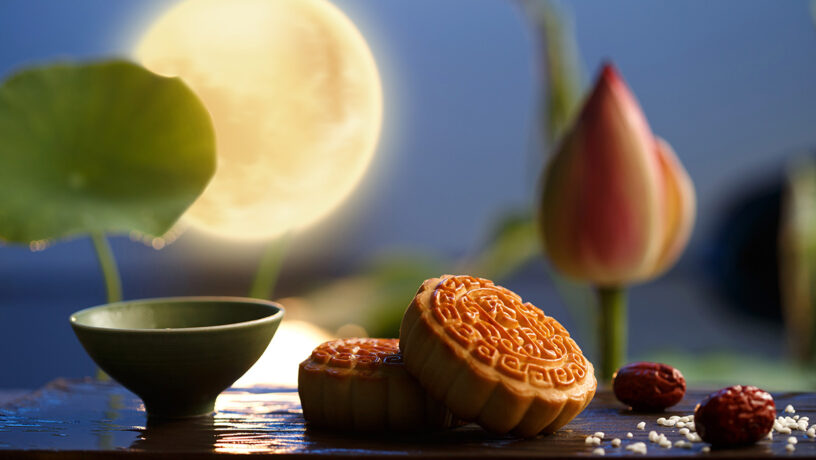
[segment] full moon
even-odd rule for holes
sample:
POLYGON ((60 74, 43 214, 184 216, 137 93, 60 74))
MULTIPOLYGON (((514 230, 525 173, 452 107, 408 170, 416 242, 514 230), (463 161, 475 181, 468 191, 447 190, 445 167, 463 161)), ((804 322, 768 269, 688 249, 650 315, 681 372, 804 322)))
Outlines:
POLYGON ((169 9, 150 27, 136 48, 135 58, 152 71, 167 76, 180 76, 199 96, 212 115, 217 139, 218 170, 204 193, 185 214, 185 221, 207 232, 235 239, 267 239, 314 223, 335 209, 354 189, 371 163, 379 136, 382 117, 382 92, 379 74, 371 52, 359 31, 339 9, 324 0, 187 0, 169 9))

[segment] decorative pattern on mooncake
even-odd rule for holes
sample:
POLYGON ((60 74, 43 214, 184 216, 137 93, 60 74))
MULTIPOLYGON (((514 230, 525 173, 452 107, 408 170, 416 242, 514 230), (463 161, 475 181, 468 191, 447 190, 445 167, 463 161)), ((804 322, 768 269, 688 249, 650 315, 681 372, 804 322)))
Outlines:
POLYGON ((588 405, 594 395, 597 385, 592 364, 584 357, 582 351, 561 324, 511 291, 480 277, 444 275, 424 282, 404 316, 400 332, 401 347, 407 368, 433 397, 443 402, 457 417, 478 423, 484 428, 497 433, 511 432, 523 436, 533 436, 541 432, 553 432, 570 421, 588 405))
POLYGON ((446 408, 428 395, 405 369, 397 339, 353 338, 330 341, 322 344, 314 350, 309 358, 301 363, 299 369, 298 390, 304 415, 310 425, 340 430, 357 431, 412 431, 438 429, 453 426, 453 416, 446 408))

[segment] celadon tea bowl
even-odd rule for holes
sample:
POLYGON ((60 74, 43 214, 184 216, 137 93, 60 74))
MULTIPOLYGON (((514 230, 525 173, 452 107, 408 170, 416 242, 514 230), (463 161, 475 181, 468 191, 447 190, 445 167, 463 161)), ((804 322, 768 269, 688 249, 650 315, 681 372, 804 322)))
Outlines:
POLYGON ((71 315, 70 322, 81 344, 100 368, 118 382, 142 399, 149 417, 187 417, 213 413, 216 397, 246 372, 264 352, 282 320, 284 309, 274 302, 256 299, 221 297, 173 297, 120 302, 84 309, 71 315))

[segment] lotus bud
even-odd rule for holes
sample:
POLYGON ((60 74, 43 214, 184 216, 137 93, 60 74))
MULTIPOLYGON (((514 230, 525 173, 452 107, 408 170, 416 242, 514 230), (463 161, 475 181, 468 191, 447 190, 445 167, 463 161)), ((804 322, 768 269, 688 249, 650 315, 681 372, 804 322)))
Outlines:
POLYGON ((652 278, 660 274, 673 265, 688 242, 695 217, 695 196, 692 182, 668 143, 654 136, 637 102, 613 66, 606 64, 603 69, 589 97, 545 169, 539 213, 539 221, 546 250, 554 266, 568 276, 592 282, 600 286, 619 286, 652 278))

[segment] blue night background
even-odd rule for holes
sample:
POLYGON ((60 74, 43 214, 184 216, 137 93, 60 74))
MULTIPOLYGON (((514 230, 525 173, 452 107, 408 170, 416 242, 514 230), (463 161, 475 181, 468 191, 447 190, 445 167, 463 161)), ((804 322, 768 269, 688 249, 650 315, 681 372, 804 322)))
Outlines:
MULTIPOLYGON (((687 365, 689 382, 706 382, 705 373, 727 364, 731 376, 710 379, 731 384, 743 375, 755 375, 773 389, 785 378, 793 387, 813 389, 814 375, 793 360, 780 307, 776 245, 782 192, 790 161, 814 154, 816 146, 816 28, 811 3, 806 1, 732 0, 715 2, 563 1, 557 4, 573 25, 582 76, 580 87, 587 90, 603 62, 613 61, 638 99, 654 132, 670 142, 697 187, 698 215, 691 242, 678 263, 662 278, 631 288, 629 357, 687 365)), ((383 126, 373 163, 352 195, 326 218, 291 236, 274 297, 301 299, 331 284, 377 272, 387 261, 429 261, 441 270, 456 270, 459 261, 477 254, 488 240, 496 222, 511 213, 529 211, 535 205, 544 150, 552 147, 538 143, 539 109, 547 81, 534 25, 519 3, 508 0, 457 1, 453 0, 377 1, 333 0, 365 36, 379 68, 383 87, 383 126)), ((96 368, 73 335, 67 319, 75 310, 105 303, 105 285, 89 238, 54 242, 40 252, 14 244, 0 247, 0 389, 34 389, 56 378, 93 375, 96 368)), ((58 59, 88 59, 132 55, 133 46, 151 22, 176 2, 149 0, 4 1, 0 2, 0 76, 4 78, 23 66, 58 59)), ((227 240, 191 228, 160 251, 122 234, 109 238, 119 265, 125 299, 185 295, 246 295, 265 244, 227 240)), ((570 307, 553 282, 543 255, 521 264, 500 281, 560 321, 592 350, 590 310, 570 307)), ((294 300, 291 317, 311 321, 333 334, 346 323, 358 324, 355 314, 333 311, 336 320, 294 300)), ((363 323, 369 333, 381 330, 363 323)), ((379 310, 375 300, 366 311, 379 310)))

